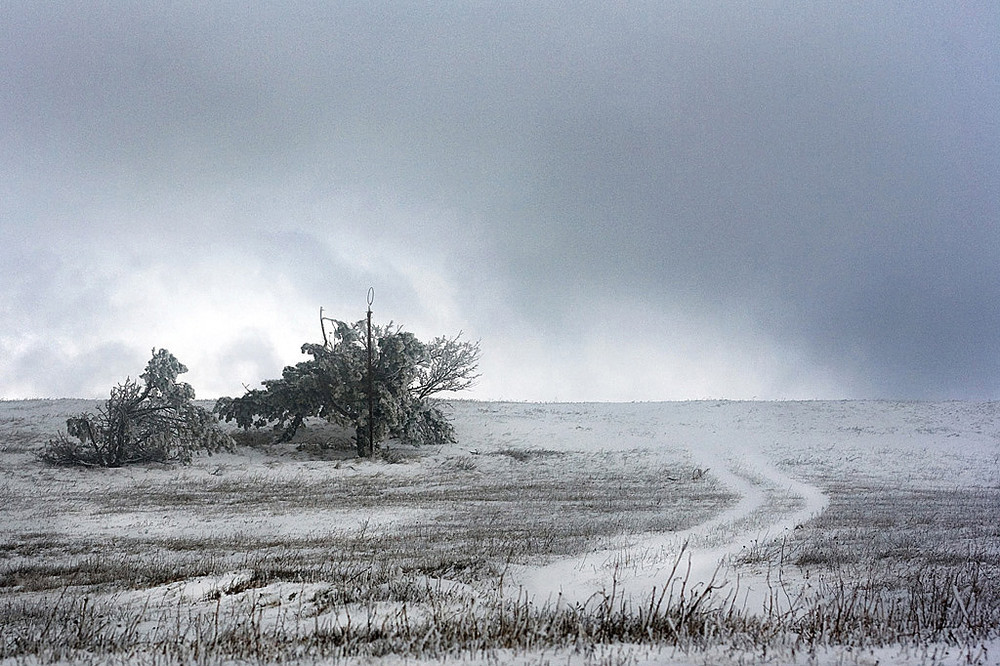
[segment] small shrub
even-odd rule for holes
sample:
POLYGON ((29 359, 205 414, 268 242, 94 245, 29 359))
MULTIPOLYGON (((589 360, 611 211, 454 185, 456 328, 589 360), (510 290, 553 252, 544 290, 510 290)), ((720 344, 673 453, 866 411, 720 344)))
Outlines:
POLYGON ((252 448, 264 448, 274 443, 272 438, 266 431, 256 430, 237 430, 230 435, 237 446, 252 448))
POLYGON ((49 464, 115 467, 140 462, 189 461, 194 451, 210 452, 232 448, 233 440, 220 429, 217 418, 211 413, 193 404, 195 393, 189 384, 176 381, 178 375, 188 371, 168 350, 155 350, 141 377, 142 384, 129 378, 111 390, 111 395, 97 414, 84 413, 67 420, 67 434, 60 434, 48 443, 40 457, 49 464))

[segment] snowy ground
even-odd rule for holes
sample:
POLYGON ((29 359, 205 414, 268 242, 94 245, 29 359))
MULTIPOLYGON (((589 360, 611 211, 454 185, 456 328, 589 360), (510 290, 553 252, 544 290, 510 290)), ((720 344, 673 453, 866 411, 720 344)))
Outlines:
MULTIPOLYGON (((84 401, 0 402, 0 592, 8 621, 0 646, 9 661, 33 661, 14 632, 42 632, 55 641, 76 639, 72 631, 55 632, 53 619, 64 614, 82 627, 81 598, 122 627, 98 623, 109 656, 120 646, 204 637, 208 627, 253 625, 296 636, 377 621, 388 627, 448 608, 474 617, 482 605, 506 598, 547 609, 595 608, 603 602, 641 608, 658 595, 695 597, 711 586, 711 604, 764 620, 802 615, 831 591, 831 580, 901 595, 892 584, 925 571, 1000 573, 1000 405, 990 403, 798 402, 717 402, 602 404, 453 403, 458 445, 419 451, 399 449, 387 461, 356 461, 338 434, 316 429, 297 447, 256 449, 197 459, 191 466, 151 466, 114 470, 47 468, 35 458, 46 437, 62 427, 66 417, 93 405, 84 401)), ((952 631, 952 639, 880 645, 812 645, 807 651, 786 636, 761 645, 630 643, 485 650, 450 656, 466 663, 998 663, 996 634, 969 640, 952 631)), ((955 613, 989 618, 998 601, 964 578, 948 577, 945 604, 955 613)))

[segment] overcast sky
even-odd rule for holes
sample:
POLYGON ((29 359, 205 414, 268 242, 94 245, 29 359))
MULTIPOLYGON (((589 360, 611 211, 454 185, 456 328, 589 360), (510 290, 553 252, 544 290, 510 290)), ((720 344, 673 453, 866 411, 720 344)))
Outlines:
POLYGON ((481 382, 470 397, 522 400, 648 400, 702 398, 1000 398, 1000 6, 993 0, 548 2, 46 2, 0 0, 0 397, 103 397, 115 382, 141 372, 153 347, 166 347, 192 370, 185 376, 202 398, 237 394, 302 359, 300 344, 319 340, 318 309, 343 320, 363 319, 369 285, 375 287, 375 319, 399 321, 422 338, 462 331, 482 344, 481 382))

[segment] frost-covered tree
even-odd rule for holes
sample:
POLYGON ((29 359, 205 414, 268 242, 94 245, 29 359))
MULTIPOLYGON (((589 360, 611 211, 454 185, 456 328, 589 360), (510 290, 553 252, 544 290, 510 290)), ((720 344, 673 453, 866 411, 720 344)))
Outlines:
POLYGON ((339 425, 354 429, 358 456, 370 457, 378 443, 390 438, 416 445, 454 442, 454 430, 432 396, 439 393, 464 390, 474 384, 480 352, 479 344, 461 340, 461 333, 453 338, 439 337, 426 344, 393 323, 372 328, 371 375, 368 370, 367 322, 362 320, 352 324, 329 319, 334 324, 333 336, 327 335, 324 322, 324 343, 306 343, 301 350, 313 358, 283 369, 282 378, 262 381, 264 388, 249 390, 243 397, 219 399, 215 409, 222 418, 245 429, 272 426, 279 432, 278 441, 289 441, 307 417, 321 417, 339 425), (369 394, 373 419, 369 422, 369 394))
POLYGON ((177 377, 188 370, 166 349, 154 350, 152 356, 140 378, 141 383, 130 378, 112 388, 110 397, 95 414, 84 413, 67 420, 67 432, 50 441, 42 454, 42 459, 52 464, 116 467, 132 463, 156 461, 189 461, 195 451, 211 452, 232 447, 232 439, 222 431, 214 414, 192 403, 196 394, 190 384, 177 381, 177 377))

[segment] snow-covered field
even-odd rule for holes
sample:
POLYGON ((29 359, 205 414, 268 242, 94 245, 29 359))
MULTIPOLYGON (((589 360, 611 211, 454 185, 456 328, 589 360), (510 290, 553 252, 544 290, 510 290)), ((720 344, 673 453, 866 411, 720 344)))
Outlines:
POLYGON ((0 658, 12 663, 44 661, 169 663, 296 660, 315 664, 339 661, 502 663, 1000 663, 1000 403, 794 402, 700 402, 617 404, 452 403, 459 444, 435 449, 394 448, 377 461, 356 460, 343 434, 318 425, 291 446, 243 448, 234 453, 197 458, 188 466, 151 465, 114 470, 47 467, 36 455, 70 415, 94 406, 85 400, 0 402, 0 658))

